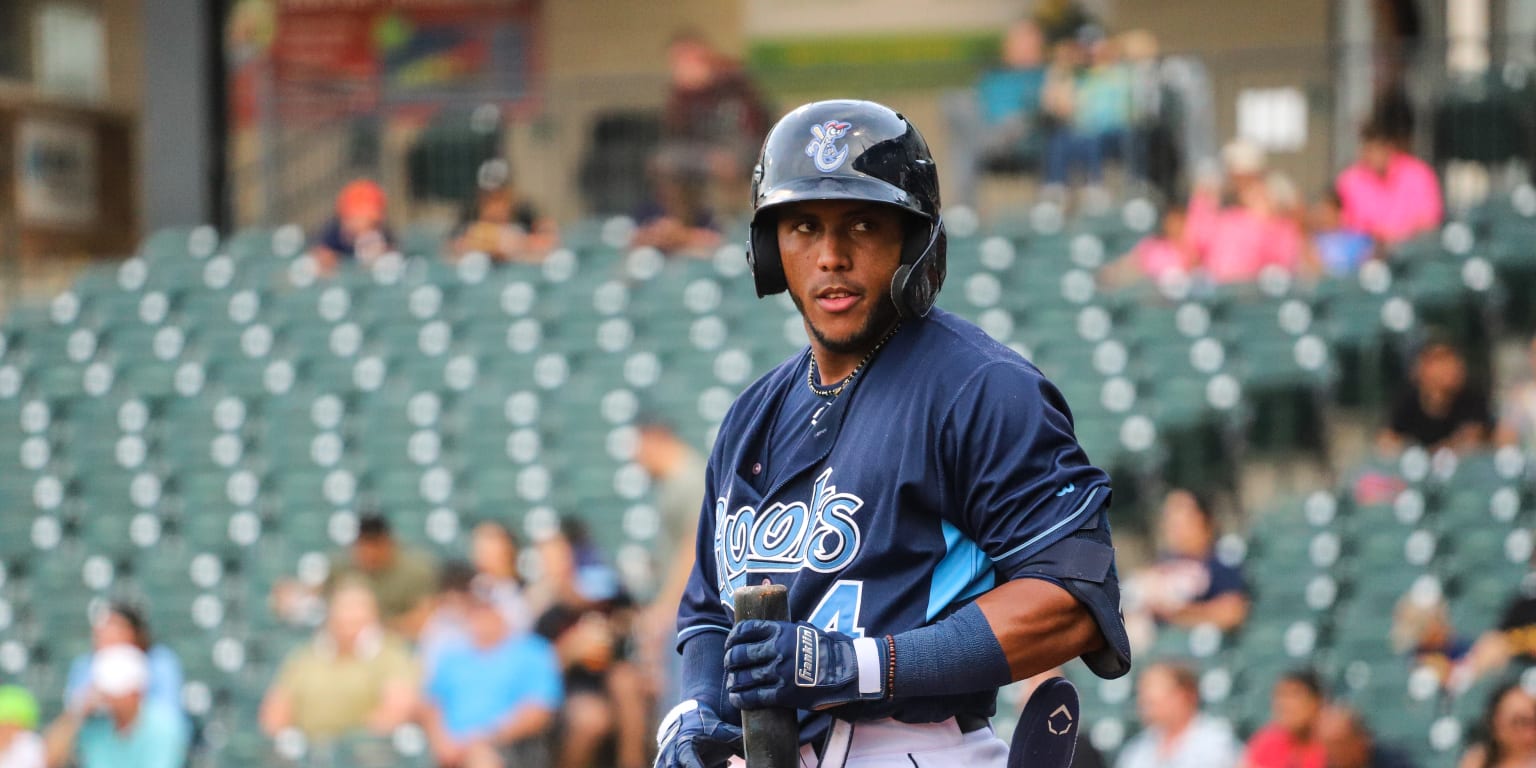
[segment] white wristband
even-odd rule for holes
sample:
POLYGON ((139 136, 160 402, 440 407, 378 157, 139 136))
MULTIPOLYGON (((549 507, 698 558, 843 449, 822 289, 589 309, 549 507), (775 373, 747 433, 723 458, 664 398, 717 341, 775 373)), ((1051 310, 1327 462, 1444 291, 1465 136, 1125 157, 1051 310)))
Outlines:
POLYGON ((873 638, 861 637, 854 640, 854 648, 858 665, 858 687, 860 695, 878 694, 882 692, 882 682, 879 649, 879 641, 873 638))
POLYGON ((657 735, 657 746, 664 746, 669 740, 675 736, 680 727, 680 720, 682 716, 699 708, 699 702, 694 699, 687 699, 677 705, 666 714, 658 728, 657 735))

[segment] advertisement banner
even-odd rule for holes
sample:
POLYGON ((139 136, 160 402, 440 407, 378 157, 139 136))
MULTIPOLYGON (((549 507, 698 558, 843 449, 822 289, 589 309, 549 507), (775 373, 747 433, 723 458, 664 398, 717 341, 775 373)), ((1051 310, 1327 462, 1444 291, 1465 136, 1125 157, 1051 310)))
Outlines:
POLYGON ((286 120, 326 120, 390 110, 496 103, 513 112, 532 107, 540 71, 539 0, 240 0, 232 11, 226 33, 234 114, 238 123, 247 124, 261 111, 263 98, 269 100, 277 115, 286 120))

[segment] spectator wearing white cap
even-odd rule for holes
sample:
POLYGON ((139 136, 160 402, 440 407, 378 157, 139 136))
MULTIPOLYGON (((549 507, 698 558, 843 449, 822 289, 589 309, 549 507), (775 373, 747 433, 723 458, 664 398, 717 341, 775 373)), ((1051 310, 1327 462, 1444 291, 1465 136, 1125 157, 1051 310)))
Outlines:
POLYGON ((74 702, 50 727, 46 736, 49 766, 60 766, 72 760, 82 768, 180 768, 185 762, 190 740, 190 730, 185 718, 173 708, 145 697, 150 677, 149 661, 143 651, 130 645, 113 645, 96 651, 91 660, 89 689, 86 695, 74 702))
MULTIPOLYGON (((148 700, 164 703, 178 711, 182 711, 181 694, 183 671, 179 658, 169 647, 154 641, 143 611, 135 605, 124 602, 114 602, 92 617, 92 652, 115 645, 130 645, 144 652, 149 666, 149 678, 145 693, 148 700)), ((65 692, 66 701, 75 702, 87 693, 89 686, 93 654, 89 653, 75 658, 69 667, 65 692)))

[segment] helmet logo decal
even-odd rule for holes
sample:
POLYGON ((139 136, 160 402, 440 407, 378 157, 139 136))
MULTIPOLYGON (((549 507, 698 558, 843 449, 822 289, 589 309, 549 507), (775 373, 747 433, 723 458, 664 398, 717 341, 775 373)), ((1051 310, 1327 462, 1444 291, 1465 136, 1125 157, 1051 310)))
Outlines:
POLYGON ((847 134, 851 127, 850 123, 832 120, 811 126, 810 130, 814 138, 806 146, 805 153, 812 158, 815 166, 818 170, 827 173, 837 170, 845 161, 849 151, 847 146, 837 146, 835 142, 847 134))

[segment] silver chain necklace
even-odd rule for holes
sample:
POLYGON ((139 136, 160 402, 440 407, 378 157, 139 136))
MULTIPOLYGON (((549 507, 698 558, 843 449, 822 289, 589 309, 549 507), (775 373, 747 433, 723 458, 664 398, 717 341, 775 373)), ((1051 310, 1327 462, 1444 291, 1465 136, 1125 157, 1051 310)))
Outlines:
POLYGON ((806 382, 811 391, 819 397, 836 397, 856 378, 879 350, 901 327, 898 321, 864 357, 847 377, 833 387, 822 387, 817 385, 818 371, 814 351, 810 356, 806 382))

